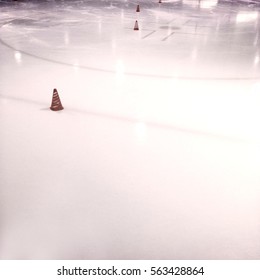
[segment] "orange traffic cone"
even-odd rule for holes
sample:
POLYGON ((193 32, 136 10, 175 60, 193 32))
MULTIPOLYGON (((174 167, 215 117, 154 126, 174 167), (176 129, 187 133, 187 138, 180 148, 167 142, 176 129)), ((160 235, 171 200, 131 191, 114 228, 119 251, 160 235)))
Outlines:
POLYGON ((136 12, 140 12, 140 7, 141 6, 137 5, 136 12))
POLYGON ((54 111, 64 110, 62 109, 64 109, 61 103, 58 93, 57 89, 55 89, 53 90, 53 94, 52 103, 50 109, 54 111))
POLYGON ((137 19, 135 22, 134 30, 139 30, 138 23, 137 19))

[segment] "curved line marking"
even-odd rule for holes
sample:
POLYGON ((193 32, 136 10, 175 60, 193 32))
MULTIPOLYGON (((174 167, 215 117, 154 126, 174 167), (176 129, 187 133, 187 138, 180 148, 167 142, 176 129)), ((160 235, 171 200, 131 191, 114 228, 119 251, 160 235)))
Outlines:
MULTIPOLYGON (((258 77, 198 77, 180 76, 174 77, 176 76, 162 75, 150 74, 138 73, 130 72, 126 72, 123 74, 130 76, 136 76, 148 78, 172 79, 189 80, 205 80, 209 81, 211 80, 228 81, 239 80, 237 81, 244 80, 259 80, 260 76, 258 77)), ((37 55, 21 50, 17 49, 10 45, 0 38, 0 44, 1 44, 15 51, 18 51, 23 54, 34 58, 52 63, 58 64, 70 67, 74 67, 74 65, 73 64, 60 61, 47 58, 37 55)), ((105 69, 93 67, 81 65, 77 65, 77 68, 82 69, 99 72, 102 72, 111 74, 115 74, 117 72, 114 70, 105 69)))

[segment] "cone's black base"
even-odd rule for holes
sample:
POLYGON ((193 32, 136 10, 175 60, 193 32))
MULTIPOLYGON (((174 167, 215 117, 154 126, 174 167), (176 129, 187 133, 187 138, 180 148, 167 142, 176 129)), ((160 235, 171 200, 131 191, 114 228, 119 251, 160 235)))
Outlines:
POLYGON ((50 110, 55 111, 59 111, 64 109, 64 107, 59 108, 61 107, 57 108, 50 107, 50 110))

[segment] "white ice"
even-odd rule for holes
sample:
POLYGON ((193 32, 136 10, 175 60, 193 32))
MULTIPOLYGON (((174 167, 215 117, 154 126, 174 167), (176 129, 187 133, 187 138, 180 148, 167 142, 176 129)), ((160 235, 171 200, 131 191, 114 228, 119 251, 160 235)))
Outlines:
POLYGON ((260 6, 253 3, 218 2, 214 0, 188 1, 147 1, 108 0, 44 1, 8 1, 0 0, 0 247, 0 259, 260 259, 260 50, 259 46, 260 6), (56 113, 49 109, 54 87, 58 90, 64 109, 56 113), (137 19, 140 31, 132 30, 137 19), (136 4, 140 4, 141 12, 136 14, 136 4))

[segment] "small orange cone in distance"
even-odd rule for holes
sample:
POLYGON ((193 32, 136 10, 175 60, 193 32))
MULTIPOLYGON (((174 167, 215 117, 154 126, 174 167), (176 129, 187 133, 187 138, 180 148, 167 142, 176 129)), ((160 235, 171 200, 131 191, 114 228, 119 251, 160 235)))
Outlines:
POLYGON ((61 103, 58 93, 57 89, 55 89, 53 90, 53 94, 52 103, 50 109, 54 111, 64 110, 62 109, 64 109, 61 103))
POLYGON ((135 22, 134 30, 139 30, 138 23, 137 19, 135 22))
POLYGON ((140 12, 140 7, 141 6, 137 5, 136 12, 140 12))

